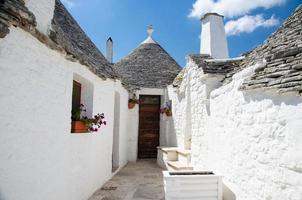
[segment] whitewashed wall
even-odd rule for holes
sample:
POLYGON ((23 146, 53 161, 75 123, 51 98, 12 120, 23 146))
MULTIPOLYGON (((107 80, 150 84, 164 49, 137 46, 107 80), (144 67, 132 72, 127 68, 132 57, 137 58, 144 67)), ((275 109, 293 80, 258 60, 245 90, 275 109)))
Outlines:
POLYGON ((177 139, 178 145, 183 146, 184 130, 192 132, 192 161, 196 169, 205 169, 212 170, 224 176, 225 189, 224 194, 225 199, 250 200, 285 200, 302 200, 302 194, 302 121, 302 98, 293 94, 285 94, 279 95, 274 91, 239 91, 238 88, 244 79, 252 74, 255 66, 248 68, 234 76, 231 83, 220 87, 218 83, 219 77, 208 77, 202 74, 202 70, 189 63, 181 87, 177 90, 170 87, 169 92, 174 104, 174 121, 177 132, 177 139), (185 129, 188 123, 192 124, 189 131, 185 129), (189 112, 192 118, 183 118, 189 112), (216 90, 210 89, 216 87, 216 90))
MULTIPOLYGON (((128 144, 129 138, 128 127, 130 122, 129 119, 129 115, 128 102, 129 96, 128 91, 123 88, 119 80, 115 84, 115 90, 120 96, 120 102, 119 108, 120 106, 119 133, 119 166, 120 168, 127 164, 128 160, 128 148, 129 150, 128 144)), ((104 106, 108 106, 112 104, 112 103, 107 102, 104 106)))
POLYGON ((128 160, 134 162, 137 160, 137 156, 138 152, 137 150, 138 142, 138 130, 139 126, 138 121, 139 123, 139 117, 138 112, 139 114, 139 109, 138 105, 135 105, 135 107, 131 109, 129 109, 128 122, 129 120, 128 129, 127 128, 129 137, 128 144, 128 160))
MULTIPOLYGON (((129 109, 128 126, 128 133, 129 137, 128 146, 128 160, 131 161, 135 161, 137 160, 138 152, 138 145, 139 123, 139 105, 135 105, 135 107, 131 109, 129 109)), ((168 141, 170 137, 168 135, 172 136, 174 134, 174 130, 172 122, 173 119, 170 117, 165 117, 167 116, 161 114, 160 117, 160 132, 159 145, 162 146, 169 146, 169 141, 168 141)), ((165 106, 165 103, 169 101, 168 95, 166 89, 146 88, 140 88, 142 89, 136 91, 135 93, 138 99, 140 95, 156 95, 160 96, 161 100, 161 107, 165 106)))
POLYGON ((51 22, 53 18, 55 4, 55 0, 25 0, 25 4, 28 9, 35 15, 37 23, 37 29, 42 32, 42 33, 47 34, 51 27, 51 22))
POLYGON ((120 85, 119 81, 115 82, 111 80, 104 81, 92 73, 84 66, 74 62, 67 61, 63 55, 51 50, 29 34, 20 29, 11 27, 9 33, 5 38, 0 40, 0 103, 1 107, 0 124, 0 200, 11 200, 29 199, 62 200, 70 199, 77 200, 85 200, 108 179, 111 177, 113 128, 114 96, 115 91, 119 92, 121 97, 120 106, 120 167, 127 163, 127 149, 126 145, 128 138, 126 131, 127 127, 128 107, 127 109, 128 92, 120 85), (93 94, 91 94, 91 114, 105 113, 108 124, 97 133, 81 134, 70 134, 71 113, 72 83, 73 79, 79 76, 91 83, 93 94))

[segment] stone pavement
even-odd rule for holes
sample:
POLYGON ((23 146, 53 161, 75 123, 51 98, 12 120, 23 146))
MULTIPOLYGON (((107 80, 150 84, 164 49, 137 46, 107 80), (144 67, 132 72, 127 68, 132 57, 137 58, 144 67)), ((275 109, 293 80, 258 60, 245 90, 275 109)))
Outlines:
POLYGON ((130 162, 101 188, 93 194, 94 195, 88 199, 90 200, 164 200, 164 193, 163 184, 162 169, 157 165, 155 160, 141 160, 137 162, 130 162))

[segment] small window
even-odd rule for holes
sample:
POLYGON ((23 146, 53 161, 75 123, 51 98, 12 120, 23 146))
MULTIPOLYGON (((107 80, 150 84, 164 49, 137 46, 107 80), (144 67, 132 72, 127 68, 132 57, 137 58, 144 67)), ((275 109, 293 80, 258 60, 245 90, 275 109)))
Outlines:
POLYGON ((89 81, 78 75, 74 74, 72 91, 71 114, 71 132, 74 133, 87 133, 89 132, 87 127, 85 123, 85 119, 83 118, 90 118, 92 117, 93 95, 93 85, 89 81))
POLYGON ((73 85, 72 100, 72 110, 76 110, 80 108, 81 102, 81 84, 79 82, 75 81, 73 81, 73 85))

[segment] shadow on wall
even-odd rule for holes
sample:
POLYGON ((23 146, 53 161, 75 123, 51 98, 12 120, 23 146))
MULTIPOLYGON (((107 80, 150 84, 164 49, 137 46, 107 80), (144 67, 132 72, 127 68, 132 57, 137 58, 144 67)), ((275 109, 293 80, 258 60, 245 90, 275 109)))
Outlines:
POLYGON ((298 94, 294 93, 288 93, 285 95, 279 94, 274 90, 264 91, 266 90, 252 90, 248 91, 243 91, 244 98, 248 103, 257 101, 270 100, 274 105, 278 105, 280 106, 282 104, 296 106, 302 103, 302 98, 296 95, 298 94))
MULTIPOLYGON (((178 101, 181 102, 181 100, 185 98, 186 94, 185 92, 181 91, 175 91, 176 95, 178 101)), ((176 88, 175 90, 177 90, 176 88)))
POLYGON ((223 200, 236 200, 236 195, 232 192, 230 188, 224 184, 223 185, 223 200))

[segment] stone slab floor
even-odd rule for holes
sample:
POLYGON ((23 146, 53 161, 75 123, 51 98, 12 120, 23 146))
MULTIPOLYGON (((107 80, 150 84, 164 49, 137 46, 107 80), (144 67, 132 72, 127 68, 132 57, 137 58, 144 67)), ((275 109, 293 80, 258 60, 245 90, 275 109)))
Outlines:
POLYGON ((164 200, 164 193, 163 182, 162 169, 157 165, 155 160, 141 160, 137 162, 130 162, 111 179, 90 197, 89 200, 164 200))

